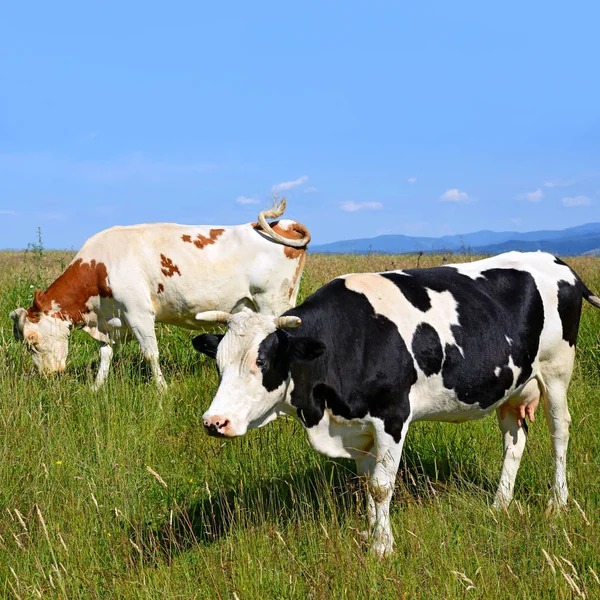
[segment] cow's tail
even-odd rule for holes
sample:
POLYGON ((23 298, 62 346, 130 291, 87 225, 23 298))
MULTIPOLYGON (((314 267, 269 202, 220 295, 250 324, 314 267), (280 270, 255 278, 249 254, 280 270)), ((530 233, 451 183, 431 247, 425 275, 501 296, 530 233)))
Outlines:
POLYGON ((269 224, 266 219, 275 219, 282 216, 286 208, 286 201, 285 197, 279 201, 276 195, 274 205, 268 210, 261 211, 258 216, 258 220, 264 232, 266 232, 271 238, 280 243, 290 247, 301 248, 307 246, 311 239, 309 233, 303 228, 305 232, 301 239, 293 239, 285 237, 276 232, 269 224))
POLYGON ((583 296, 589 303, 598 308, 600 308, 600 298, 593 294, 582 282, 581 284, 583 288, 583 296))

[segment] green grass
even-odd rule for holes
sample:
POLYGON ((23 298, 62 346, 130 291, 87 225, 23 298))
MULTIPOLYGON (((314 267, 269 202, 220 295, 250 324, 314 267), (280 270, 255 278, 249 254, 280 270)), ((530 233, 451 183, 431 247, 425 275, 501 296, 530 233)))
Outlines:
MULTIPOLYGON (((44 287, 60 273, 71 254, 34 252, 0 254, 0 596, 10 598, 239 598, 350 598, 600 598, 600 311, 584 307, 575 372, 569 394, 573 420, 568 469, 572 502, 564 513, 551 517, 544 516, 551 478, 550 442, 543 417, 531 425, 529 440, 517 481, 515 502, 503 513, 489 509, 501 468, 501 439, 494 419, 460 425, 425 423, 410 427, 391 512, 397 547, 393 557, 381 561, 368 553, 357 532, 365 527, 361 486, 351 461, 328 459, 311 450, 300 425, 283 419, 231 442, 205 436, 200 418, 217 389, 215 365, 191 349, 192 332, 160 327, 161 363, 170 388, 162 397, 156 391, 133 343, 119 348, 108 384, 97 394, 89 389, 97 364, 97 344, 78 331, 73 334, 67 374, 45 381, 35 376, 25 349, 14 341, 8 313, 17 306, 29 306, 34 287, 44 287)), ((415 266, 417 257, 310 256, 302 287, 303 297, 339 273, 415 266)), ((600 291, 600 259, 584 258, 569 261, 592 289, 600 291)), ((421 266, 440 264, 441 257, 423 256, 421 266)))

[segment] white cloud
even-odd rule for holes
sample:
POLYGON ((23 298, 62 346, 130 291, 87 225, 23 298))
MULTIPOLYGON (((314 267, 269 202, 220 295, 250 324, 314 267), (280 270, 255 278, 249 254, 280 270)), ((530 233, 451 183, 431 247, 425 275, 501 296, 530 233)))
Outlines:
POLYGON ((352 201, 348 201, 341 204, 342 210, 349 212, 354 212, 362 210, 378 210, 382 208, 383 204, 379 202, 367 202, 357 203, 352 201))
POLYGON ((238 204, 246 205, 253 204, 259 204, 259 200, 254 198, 242 196, 238 196, 236 200, 238 204))
POLYGON ((539 202, 543 199, 544 195, 544 191, 540 188, 532 192, 523 193, 517 197, 520 199, 525 199, 531 202, 535 203, 539 202))
POLYGON ((466 192, 462 192, 455 188, 446 191, 440 198, 441 201, 461 203, 459 202, 468 202, 469 198, 466 192))
POLYGON ((308 194, 315 193, 319 192, 319 191, 316 187, 312 186, 311 186, 304 189, 304 193, 308 194))
POLYGON ((522 224, 523 220, 522 218, 518 217, 514 217, 509 220, 513 223, 513 224, 518 225, 522 224))
POLYGON ((592 199, 588 197, 583 195, 572 197, 564 197, 562 200, 562 204, 567 207, 587 206, 593 204, 592 199))
POLYGON ((416 183, 417 179, 416 177, 411 177, 406 181, 411 184, 416 183))
POLYGON ((567 187, 571 185, 576 182, 573 180, 562 180, 558 179, 556 180, 551 180, 544 182, 544 187, 550 188, 559 187, 567 187))
POLYGON ((286 191, 303 184, 308 180, 308 176, 302 176, 297 179, 292 181, 283 182, 278 184, 273 185, 271 189, 271 193, 274 194, 281 192, 286 191))
POLYGON ((16 216, 18 213, 16 211, 7 209, 0 209, 0 215, 5 215, 16 216))

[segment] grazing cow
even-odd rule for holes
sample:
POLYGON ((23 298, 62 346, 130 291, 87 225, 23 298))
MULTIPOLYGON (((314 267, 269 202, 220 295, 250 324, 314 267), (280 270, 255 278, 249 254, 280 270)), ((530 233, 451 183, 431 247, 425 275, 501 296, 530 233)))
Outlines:
POLYGON ((38 370, 47 374, 65 370, 70 330, 74 327, 81 327, 101 343, 99 368, 94 387, 101 386, 108 374, 113 353, 113 343, 133 333, 159 387, 164 388, 165 384, 159 365, 155 322, 163 322, 198 330, 204 325, 195 319, 196 312, 221 308, 233 312, 249 309, 269 314, 278 314, 295 305, 310 234, 303 225, 289 220, 267 223, 266 218, 277 218, 283 214, 287 203, 283 200, 269 211, 260 212, 258 223, 226 227, 204 226, 188 226, 170 223, 146 224, 112 228, 101 232, 88 239, 64 273, 44 292, 36 289, 33 304, 29 309, 19 308, 11 313, 16 339, 25 341, 38 370))
POLYGON ((230 326, 224 336, 205 334, 194 338, 194 348, 216 359, 220 374, 219 389, 203 420, 209 434, 230 437, 242 435, 250 428, 259 427, 286 413, 302 421, 312 447, 328 456, 354 458, 359 473, 368 476, 368 517, 373 551, 382 556, 392 551, 393 541, 389 517, 389 505, 409 423, 422 420, 461 422, 484 417, 496 409, 503 438, 504 460, 495 506, 508 506, 527 437, 526 414, 531 420, 541 393, 553 444, 555 467, 552 505, 563 506, 568 498, 565 468, 570 418, 567 406, 567 389, 572 371, 583 297, 598 308, 600 301, 565 263, 548 254, 512 252, 484 260, 428 269, 344 275, 326 284, 299 306, 280 317, 252 314, 198 314, 197 319, 225 322, 230 326))

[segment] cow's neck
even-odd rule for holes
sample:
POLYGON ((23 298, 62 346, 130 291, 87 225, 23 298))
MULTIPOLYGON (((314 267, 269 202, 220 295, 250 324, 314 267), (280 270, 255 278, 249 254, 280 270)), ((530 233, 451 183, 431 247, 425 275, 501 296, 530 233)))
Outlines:
POLYGON ((82 259, 77 259, 51 284, 45 292, 36 292, 33 306, 28 311, 33 316, 43 314, 68 321, 75 325, 82 325, 87 323, 91 310, 88 303, 91 298, 98 297, 112 297, 112 292, 107 281, 107 273, 106 266, 93 260, 85 263, 82 259))

